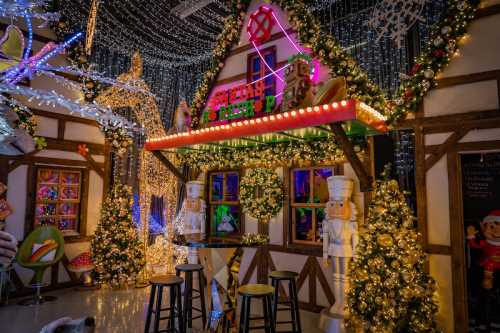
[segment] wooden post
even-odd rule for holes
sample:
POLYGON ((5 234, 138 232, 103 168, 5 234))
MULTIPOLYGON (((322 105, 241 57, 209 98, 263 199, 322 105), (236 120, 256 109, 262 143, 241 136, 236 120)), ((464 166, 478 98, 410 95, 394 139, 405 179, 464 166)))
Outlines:
POLYGON ((364 165, 360 160, 355 151, 351 142, 348 138, 342 126, 338 123, 333 123, 329 125, 337 140, 340 144, 348 161, 349 161, 358 178, 360 182, 360 190, 363 192, 367 192, 372 190, 372 180, 364 165))
POLYGON ((161 151, 155 150, 151 152, 153 153, 152 154, 158 158, 181 182, 185 183, 187 182, 187 178, 167 159, 164 154, 161 153, 161 151))

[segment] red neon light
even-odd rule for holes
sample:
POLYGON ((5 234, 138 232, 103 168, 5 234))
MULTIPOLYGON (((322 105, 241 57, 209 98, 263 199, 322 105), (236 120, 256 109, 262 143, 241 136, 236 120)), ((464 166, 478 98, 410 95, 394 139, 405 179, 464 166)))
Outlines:
POLYGON ((247 28, 248 33, 250 41, 259 44, 264 42, 268 40, 271 34, 272 29, 274 25, 274 21, 272 15, 272 9, 265 6, 260 6, 257 11, 251 14, 247 28))

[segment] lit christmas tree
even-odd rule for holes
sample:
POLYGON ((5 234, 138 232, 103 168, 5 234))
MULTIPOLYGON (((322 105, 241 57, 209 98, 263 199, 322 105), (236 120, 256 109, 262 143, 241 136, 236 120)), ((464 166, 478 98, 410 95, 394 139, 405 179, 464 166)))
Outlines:
POLYGON ((348 292, 346 324, 356 332, 437 332, 435 317, 437 306, 433 297, 435 292, 435 282, 424 269, 427 258, 419 241, 420 235, 415 229, 413 216, 395 180, 377 181, 366 224, 360 234, 360 238, 355 257, 351 263, 349 273, 351 283, 348 292))
POLYGON ((101 212, 101 218, 91 241, 91 248, 92 256, 95 266, 95 272, 97 283, 107 284, 115 288, 120 287, 134 283, 137 275, 145 265, 143 246, 134 227, 132 220, 132 197, 130 187, 116 183, 104 203, 101 212))

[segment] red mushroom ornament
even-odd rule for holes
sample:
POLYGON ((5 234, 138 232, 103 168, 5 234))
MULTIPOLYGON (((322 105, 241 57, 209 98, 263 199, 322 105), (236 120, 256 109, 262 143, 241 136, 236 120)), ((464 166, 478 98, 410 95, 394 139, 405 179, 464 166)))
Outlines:
POLYGON ((94 268, 94 265, 91 256, 90 252, 87 251, 82 253, 71 260, 68 266, 68 270, 77 273, 82 273, 81 278, 82 281, 85 286, 92 286, 93 282, 90 273, 94 268))

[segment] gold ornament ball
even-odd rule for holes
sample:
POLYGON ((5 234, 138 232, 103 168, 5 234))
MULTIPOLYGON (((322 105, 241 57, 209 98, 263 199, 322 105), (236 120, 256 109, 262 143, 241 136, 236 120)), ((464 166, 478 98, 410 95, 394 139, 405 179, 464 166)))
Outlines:
POLYGON ((393 245, 394 242, 392 236, 388 234, 382 234, 377 237, 377 243, 381 246, 385 247, 389 247, 393 245))

